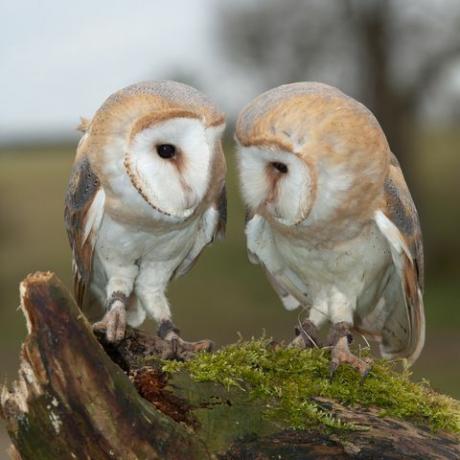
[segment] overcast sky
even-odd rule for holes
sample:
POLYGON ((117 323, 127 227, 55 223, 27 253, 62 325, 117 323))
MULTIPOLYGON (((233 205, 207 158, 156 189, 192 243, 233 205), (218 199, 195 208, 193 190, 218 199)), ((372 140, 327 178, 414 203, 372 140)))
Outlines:
POLYGON ((0 0, 0 142, 20 137, 50 136, 71 134, 81 115, 91 116, 107 96, 118 89, 137 81, 148 79, 161 79, 178 71, 198 75, 203 83, 218 81, 220 86, 226 84, 224 72, 211 37, 213 25, 215 0, 170 0, 166 1, 118 0, 80 0, 76 2, 57 0, 0 0))
MULTIPOLYGON (((140 80, 190 76, 226 112, 233 115, 260 90, 243 69, 233 66, 223 58, 216 38, 220 28, 217 7, 225 1, 233 5, 247 0, 80 0, 76 2, 57 0, 0 0, 0 143, 37 138, 68 137, 74 135, 80 115, 91 117, 107 96, 119 89, 140 80)), ((439 86, 444 93, 434 98, 430 96, 428 106, 437 116, 452 99, 451 93, 444 90, 456 86, 460 94, 460 71, 456 69, 446 76, 439 86)))

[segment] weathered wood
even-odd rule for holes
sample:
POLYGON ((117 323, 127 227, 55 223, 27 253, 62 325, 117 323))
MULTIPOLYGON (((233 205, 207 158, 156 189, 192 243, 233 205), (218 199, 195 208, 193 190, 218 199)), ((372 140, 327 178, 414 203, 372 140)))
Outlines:
MULTIPOLYGON (((26 318, 29 332, 22 349, 19 377, 11 390, 3 389, 0 414, 5 419, 12 442, 11 457, 19 459, 155 459, 194 459, 217 458, 223 459, 394 458, 460 458, 460 447, 456 437, 443 433, 434 433, 405 421, 380 416, 371 409, 345 407, 333 401, 318 398, 318 402, 340 418, 366 428, 342 435, 322 430, 295 431, 262 415, 262 402, 250 398, 246 392, 236 389, 229 391, 220 385, 208 382, 196 383, 184 372, 171 378, 162 371, 159 356, 169 356, 171 343, 130 328, 126 338, 116 346, 105 342, 103 335, 98 336, 101 347, 86 320, 60 281, 52 273, 38 273, 28 277, 21 285, 21 306, 26 318)), ((184 358, 189 357, 189 350, 179 350, 184 358)))
POLYGON ((11 392, 3 390, 1 400, 3 414, 15 449, 24 460, 82 458, 100 459, 207 458, 206 451, 184 426, 167 417, 138 395, 134 387, 120 368, 110 360, 92 333, 91 327, 56 276, 50 273, 38 273, 29 276, 21 285, 21 306, 26 318, 29 334, 22 348, 19 377, 11 392))

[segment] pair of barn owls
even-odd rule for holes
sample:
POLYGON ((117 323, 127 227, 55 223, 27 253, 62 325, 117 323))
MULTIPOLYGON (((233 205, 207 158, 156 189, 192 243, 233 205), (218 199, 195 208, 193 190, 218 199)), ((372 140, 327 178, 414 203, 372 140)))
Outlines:
MULTIPOLYGON (((352 331, 377 339, 384 357, 406 357, 412 363, 418 356, 424 343, 423 276, 423 252, 417 213, 398 164, 377 121, 365 107, 331 86, 315 83, 298 83, 281 86, 256 97, 240 114, 236 126, 241 191, 248 210, 246 232, 249 261, 260 264, 287 309, 305 308, 307 318, 298 325, 292 347, 321 346, 317 330, 326 322, 332 325, 325 345, 331 346, 331 371, 342 363, 349 363, 365 375, 370 364, 352 354, 348 347, 352 331)), ((91 121, 85 123, 66 197, 65 222, 73 252, 75 295, 82 309, 95 302, 105 307, 105 315, 94 327, 104 329, 109 342, 123 339, 126 325, 139 326, 148 314, 159 324, 158 334, 166 340, 184 342, 173 322, 165 290, 170 280, 187 272, 207 245, 224 236, 226 219, 225 173, 226 165, 221 143, 225 116, 200 92, 183 84, 169 81, 139 83, 110 95, 91 121)), ((194 350, 210 349, 209 340, 191 344, 194 350)))

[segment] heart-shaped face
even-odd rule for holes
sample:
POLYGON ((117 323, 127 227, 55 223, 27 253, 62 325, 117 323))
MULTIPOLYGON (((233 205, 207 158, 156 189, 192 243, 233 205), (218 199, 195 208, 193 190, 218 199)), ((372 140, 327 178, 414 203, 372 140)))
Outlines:
POLYGON ((135 133, 130 141, 124 161, 125 168, 134 186, 151 207, 163 214, 178 218, 186 218, 191 215, 203 199, 209 187, 213 158, 215 150, 215 142, 220 140, 216 133, 216 128, 206 128, 198 118, 174 117, 148 126, 135 133))
POLYGON ((263 215, 281 224, 306 226, 335 224, 356 219, 369 219, 377 202, 382 199, 382 186, 389 167, 389 148, 384 135, 375 118, 364 106, 336 89, 322 84, 305 82, 280 86, 260 95, 243 109, 238 118, 236 128, 236 137, 239 144, 239 166, 243 196, 250 210, 263 215))
POLYGON ((259 213, 269 215, 281 224, 290 225, 298 224, 306 219, 314 202, 315 184, 309 165, 296 155, 282 150, 275 146, 252 146, 250 147, 240 147, 238 156, 240 177, 243 196, 245 201, 251 209, 259 213))

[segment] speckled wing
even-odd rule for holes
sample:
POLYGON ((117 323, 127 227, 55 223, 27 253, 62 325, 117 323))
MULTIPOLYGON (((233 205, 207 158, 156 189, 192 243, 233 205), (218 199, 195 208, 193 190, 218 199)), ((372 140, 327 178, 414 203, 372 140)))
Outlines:
POLYGON ((227 204, 225 183, 215 202, 204 214, 200 226, 199 232, 192 248, 173 274, 172 278, 177 278, 184 275, 190 271, 198 259, 204 248, 215 240, 220 240, 224 238, 225 234, 227 215, 227 204))
MULTIPOLYGON (((423 299, 424 277, 424 262, 422 238, 418 214, 405 181, 397 159, 392 154, 389 172, 384 184, 385 194, 385 203, 383 208, 376 213, 375 220, 380 230, 389 242, 396 275, 396 280, 394 293, 386 296, 387 308, 392 309, 383 327, 382 334, 382 353, 390 357, 405 357, 411 365, 418 357, 423 347, 425 338, 425 323, 423 299)), ((386 291, 391 291, 391 281, 386 291)))
POLYGON ((223 240, 225 237, 227 218, 227 203, 226 188, 224 184, 216 203, 216 207, 218 211, 218 220, 217 225, 215 231, 215 239, 219 240, 223 240))
POLYGON ((65 225, 72 251, 73 258, 74 293, 77 303, 81 308, 85 308, 92 267, 93 254, 97 231, 102 220, 104 207, 105 195, 98 178, 91 168, 89 161, 86 156, 77 157, 69 181, 65 197, 65 225))

